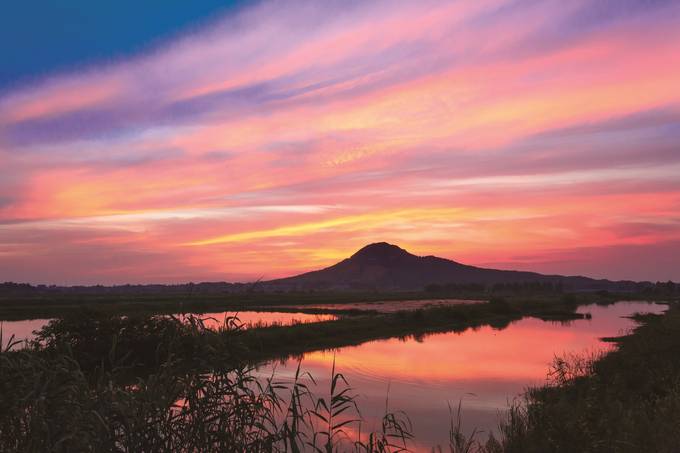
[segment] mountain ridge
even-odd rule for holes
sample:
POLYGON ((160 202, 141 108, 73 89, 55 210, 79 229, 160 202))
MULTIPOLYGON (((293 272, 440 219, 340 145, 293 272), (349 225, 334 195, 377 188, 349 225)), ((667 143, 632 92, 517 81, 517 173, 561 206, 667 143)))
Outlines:
POLYGON ((396 245, 385 242, 376 242, 363 247, 349 257, 329 267, 289 277, 261 282, 266 286, 274 289, 295 290, 422 290, 428 285, 471 284, 491 285, 498 284, 530 283, 544 283, 559 284, 568 289, 576 291, 601 290, 633 290, 637 282, 627 281, 615 281, 578 276, 547 275, 535 272, 484 268, 463 264, 456 261, 431 255, 417 256, 396 245))

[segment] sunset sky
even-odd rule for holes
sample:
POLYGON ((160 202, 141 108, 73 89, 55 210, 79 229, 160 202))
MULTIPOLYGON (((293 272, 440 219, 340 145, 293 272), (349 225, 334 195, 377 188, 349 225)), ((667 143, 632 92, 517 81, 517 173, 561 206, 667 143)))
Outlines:
POLYGON ((3 6, 0 37, 0 281, 65 284, 168 282, 218 280, 237 281, 285 276, 330 265, 371 242, 388 241, 419 255, 436 255, 479 266, 635 280, 680 280, 680 1, 627 0, 326 1, 202 2, 107 2, 22 0, 3 6))

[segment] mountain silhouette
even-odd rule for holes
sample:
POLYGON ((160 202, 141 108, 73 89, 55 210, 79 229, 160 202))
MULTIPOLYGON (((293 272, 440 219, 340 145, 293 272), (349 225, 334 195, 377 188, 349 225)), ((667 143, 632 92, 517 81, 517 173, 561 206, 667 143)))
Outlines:
POLYGON ((365 246, 350 257, 330 267, 286 278, 264 282, 265 286, 274 289, 290 290, 294 289, 301 290, 322 289, 331 290, 421 290, 431 284, 480 284, 485 285, 523 283, 550 283, 563 285, 565 289, 581 291, 586 290, 632 290, 635 282, 614 282, 607 280, 598 280, 580 276, 546 275, 532 272, 489 269, 466 265, 451 260, 433 256, 416 256, 395 245, 384 242, 380 242, 365 246))

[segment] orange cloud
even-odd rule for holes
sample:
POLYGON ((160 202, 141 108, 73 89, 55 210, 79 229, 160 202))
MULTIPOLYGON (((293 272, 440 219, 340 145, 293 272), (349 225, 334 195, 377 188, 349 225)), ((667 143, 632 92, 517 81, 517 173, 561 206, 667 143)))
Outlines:
MULTIPOLYGON (((675 230, 680 214, 679 168, 680 93, 676 86, 680 33, 671 19, 678 5, 665 5, 594 20, 598 26, 583 25, 579 19, 589 2, 525 4, 500 0, 455 4, 430 0, 423 2, 361 2, 333 15, 316 3, 293 13, 278 3, 264 3, 158 48, 155 52, 82 73, 66 74, 0 96, 0 264, 18 280, 33 278, 30 270, 70 281, 123 281, 127 279, 245 279, 283 276, 331 264, 369 242, 388 240, 421 254, 436 254, 471 263, 519 263, 537 271, 556 268, 549 261, 564 259, 562 270, 579 273, 565 249, 589 250, 598 261, 610 255, 593 250, 640 247, 649 252, 679 239, 675 230), (54 265, 84 252, 117 254, 120 266, 97 272, 54 265), (158 253, 171 265, 156 272, 149 268, 158 253)), ((609 273, 603 265, 602 276, 635 278, 634 268, 609 273)), ((647 266, 639 265, 636 271, 647 276, 647 266)))

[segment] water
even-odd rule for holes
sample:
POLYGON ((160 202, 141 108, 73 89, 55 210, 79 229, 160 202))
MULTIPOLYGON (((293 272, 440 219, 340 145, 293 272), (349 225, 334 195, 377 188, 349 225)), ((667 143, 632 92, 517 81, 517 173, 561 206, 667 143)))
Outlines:
MULTIPOLYGON (((318 383, 314 390, 320 397, 328 393, 333 359, 336 363, 336 370, 345 376, 353 388, 364 419, 362 432, 378 429, 388 399, 390 410, 404 410, 413 422, 416 439, 425 440, 416 446, 418 450, 427 451, 434 445, 446 445, 450 420, 448 404, 455 409, 461 400, 463 427, 468 434, 474 427, 486 433, 497 430, 500 411, 507 409, 508 403, 530 386, 544 384, 549 365, 555 355, 567 353, 590 353, 611 348, 600 338, 622 334, 634 326, 634 321, 623 317, 638 312, 662 313, 666 306, 637 302, 622 302, 606 307, 593 306, 581 307, 578 312, 590 312, 593 318, 564 324, 525 318, 501 330, 485 327, 460 333, 433 334, 420 339, 399 340, 393 339, 368 342, 358 346, 340 348, 333 352, 314 352, 303 355, 302 369, 311 373, 318 383)), ((293 376, 298 362, 291 360, 282 364, 270 364, 259 370, 264 375, 270 375, 273 366, 279 379, 293 376)))
POLYGON ((32 320, 10 321, 0 321, 0 326, 2 329, 2 339, 3 345, 6 345, 12 335, 14 335, 14 341, 32 340, 35 336, 33 332, 42 328, 51 320, 49 319, 34 319, 32 320))
POLYGON ((303 308, 325 310, 345 310, 368 311, 374 311, 380 313, 394 313, 398 311, 411 311, 419 309, 425 309, 450 306, 483 303, 487 301, 481 300, 459 299, 428 299, 424 300, 411 300, 360 302, 308 305, 295 305, 285 306, 285 308, 299 309, 303 308))
POLYGON ((328 314, 311 314, 290 312, 256 312, 244 311, 242 312, 228 312, 208 313, 197 315, 204 319, 205 326, 211 328, 215 328, 224 324, 225 316, 237 316, 239 321, 245 328, 262 326, 283 325, 291 325, 301 323, 319 322, 333 320, 337 319, 337 316, 328 314))
MULTIPOLYGON (((304 323, 326 321, 336 319, 336 315, 278 312, 221 312, 198 314, 197 316, 205 319, 205 327, 214 328, 224 324, 225 316, 237 316, 240 322, 247 328, 256 325, 265 326, 276 325, 290 325, 298 323, 304 323)), ((6 345, 11 335, 15 335, 15 340, 30 340, 36 337, 33 332, 42 328, 51 320, 49 319, 34 319, 32 320, 10 321, 0 321, 3 333, 3 343, 6 345)))
MULTIPOLYGON (((548 367, 554 356, 566 353, 591 353, 612 347, 599 339, 622 334, 634 326, 634 322, 624 317, 637 312, 663 312, 666 306, 639 302, 621 302, 607 307, 592 306, 582 307, 578 311, 592 313, 592 319, 575 321, 565 324, 546 322, 535 319, 522 319, 501 330, 485 327, 460 333, 443 333, 405 340, 393 339, 368 342, 358 346, 340 348, 333 352, 314 352, 303 355, 302 368, 313 375, 318 384, 314 389, 316 395, 325 396, 330 386, 331 367, 335 358, 337 371, 342 372, 354 389, 364 420, 362 432, 377 430, 388 399, 390 410, 404 410, 414 423, 414 435, 422 442, 414 446, 421 451, 430 451, 431 445, 446 445, 450 420, 448 404, 455 409, 462 400, 463 429, 468 433, 474 428, 488 432, 496 429, 500 412, 506 409, 509 402, 530 386, 544 384, 548 367)), ((287 324, 335 319, 332 315, 272 312, 241 312, 237 315, 244 324, 287 324)), ((32 332, 46 324, 49 319, 2 322, 4 343, 12 333, 19 339, 32 338, 32 332)), ((278 380, 293 376, 298 361, 290 360, 284 363, 269 364, 258 371, 268 377, 274 367, 278 380)), ((221 324, 225 315, 232 316, 233 311, 200 315, 217 319, 207 322, 208 326, 221 324)))

